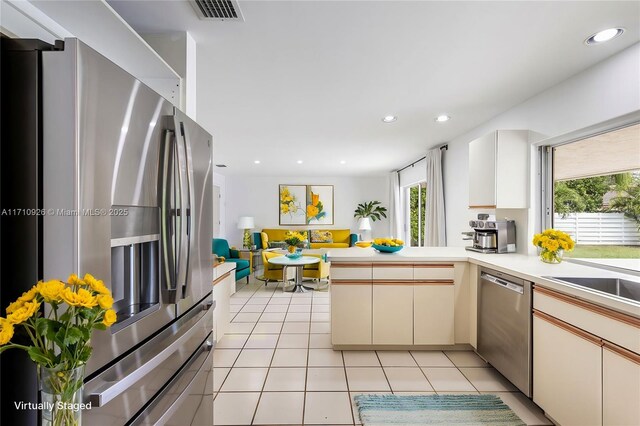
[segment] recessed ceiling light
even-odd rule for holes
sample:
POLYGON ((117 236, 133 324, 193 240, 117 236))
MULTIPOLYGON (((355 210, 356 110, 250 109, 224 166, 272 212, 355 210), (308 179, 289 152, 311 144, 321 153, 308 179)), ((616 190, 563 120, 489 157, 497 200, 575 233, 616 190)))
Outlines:
POLYGON ((302 164, 303 162, 303 160, 297 160, 297 164, 302 164))
POLYGON ((346 164, 346 161, 345 160, 341 160, 340 163, 341 164, 346 164))
POLYGON ((437 117, 435 119, 436 122, 445 122, 449 120, 450 120, 450 116, 446 115, 442 114, 444 115, 440 115, 437 117))
POLYGON ((610 40, 624 33, 624 28, 609 28, 611 29, 606 29, 598 32, 592 35, 585 40, 585 44, 592 45, 602 43, 610 40))
POLYGON ((396 116, 389 115, 382 118, 382 121, 386 123, 389 123, 397 121, 397 116, 396 116))
POLYGON ((260 160, 256 160, 255 159, 254 164, 260 164, 260 160))

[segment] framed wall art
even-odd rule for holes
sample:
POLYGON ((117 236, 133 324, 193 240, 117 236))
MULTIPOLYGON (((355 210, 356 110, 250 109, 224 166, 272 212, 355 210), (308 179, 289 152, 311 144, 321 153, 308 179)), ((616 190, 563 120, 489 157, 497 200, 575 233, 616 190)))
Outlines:
POLYGON ((334 225, 334 185, 307 185, 306 214, 306 220, 308 224, 317 225, 334 225))
POLYGON ((281 184, 279 187, 279 225, 306 225, 306 203, 307 189, 306 185, 287 185, 281 184))

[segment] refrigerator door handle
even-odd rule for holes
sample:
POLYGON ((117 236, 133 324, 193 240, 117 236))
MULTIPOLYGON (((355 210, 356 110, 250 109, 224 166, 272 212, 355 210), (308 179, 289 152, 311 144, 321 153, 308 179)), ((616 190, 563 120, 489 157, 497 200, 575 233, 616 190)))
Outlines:
POLYGON ((174 183, 175 157, 173 153, 174 151, 175 132, 171 130, 166 130, 163 147, 161 154, 161 202, 161 223, 162 229, 161 236, 162 240, 163 272, 166 287, 164 290, 168 291, 170 300, 175 297, 171 293, 176 291, 176 266, 175 239, 176 225, 175 221, 176 209, 173 191, 175 188, 174 183))
POLYGON ((177 278, 176 289, 180 288, 182 290, 176 296, 176 300, 183 299, 188 273, 188 262, 189 248, 187 231, 189 203, 188 199, 187 178, 187 165, 185 149, 184 128, 183 123, 176 121, 176 132, 179 132, 180 140, 178 140, 178 135, 176 135, 176 153, 178 180, 177 188, 180 193, 180 210, 178 214, 179 220, 179 234, 177 239, 179 246, 177 261, 177 278))
POLYGON ((89 394, 89 401, 96 407, 102 407, 127 390, 134 384, 156 369, 162 366, 163 362, 178 350, 184 347, 194 334, 200 331, 205 324, 209 319, 205 313, 190 329, 177 339, 135 370, 113 382, 108 382, 101 388, 89 394))
POLYGON ((185 280, 184 284, 186 293, 190 275, 190 262, 192 238, 193 224, 192 214, 193 212, 193 174, 190 141, 183 122, 180 122, 180 128, 184 147, 185 163, 186 191, 187 196, 186 213, 186 267, 185 280))

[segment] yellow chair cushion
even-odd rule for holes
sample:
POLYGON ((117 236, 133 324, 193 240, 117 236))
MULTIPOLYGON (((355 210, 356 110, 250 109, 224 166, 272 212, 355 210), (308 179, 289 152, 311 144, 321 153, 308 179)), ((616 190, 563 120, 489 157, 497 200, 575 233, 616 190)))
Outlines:
POLYGON ((311 243, 310 246, 311 249, 330 248, 348 248, 350 244, 346 243, 337 243, 333 242, 335 243, 311 243))
POLYGON ((263 232, 261 232, 262 249, 266 249, 268 248, 268 244, 269 238, 267 233, 263 232))

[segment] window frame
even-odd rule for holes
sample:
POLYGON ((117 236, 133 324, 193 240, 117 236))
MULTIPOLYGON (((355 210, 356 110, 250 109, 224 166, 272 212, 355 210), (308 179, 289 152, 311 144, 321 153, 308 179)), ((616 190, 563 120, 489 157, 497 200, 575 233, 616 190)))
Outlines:
MULTIPOLYGON (((636 111, 583 129, 540 141, 534 145, 538 146, 539 182, 540 188, 539 199, 540 215, 536 232, 553 227, 554 205, 553 149, 557 147, 573 143, 585 139, 614 131, 640 123, 640 111, 636 111)), ((607 265, 585 259, 575 259, 565 257, 565 261, 627 274, 640 276, 640 270, 629 269, 607 265)))

